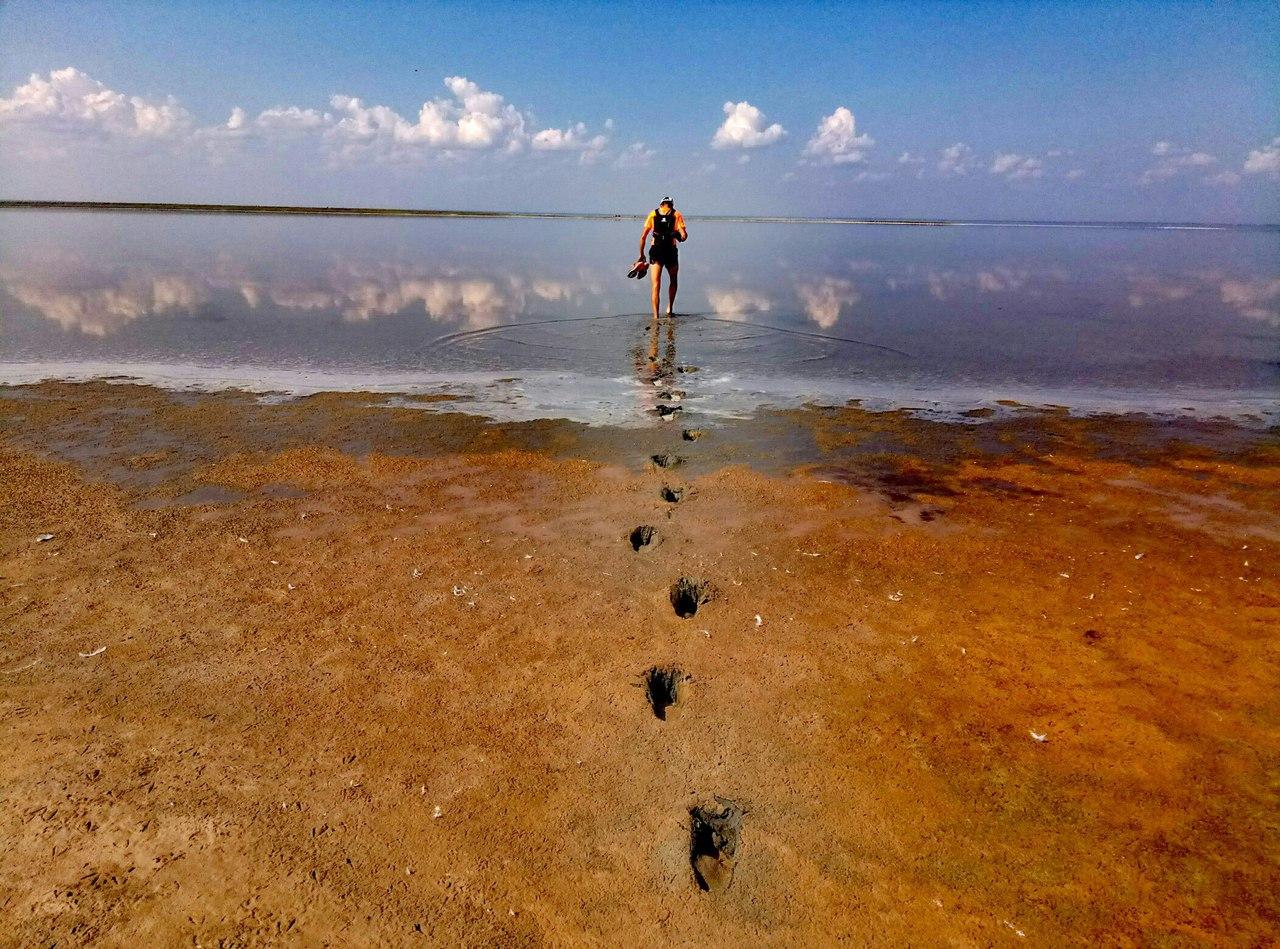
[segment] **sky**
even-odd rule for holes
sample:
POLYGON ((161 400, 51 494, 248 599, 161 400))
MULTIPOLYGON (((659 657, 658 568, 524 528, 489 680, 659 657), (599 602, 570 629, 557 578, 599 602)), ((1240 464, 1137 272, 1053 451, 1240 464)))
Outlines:
POLYGON ((654 5, 563 0, 553 3, 304 2, 268 3, 0 0, 0 197, 643 213, 668 193, 685 213, 1000 219, 1280 222, 1280 4, 1257 2, 688 3, 654 5))

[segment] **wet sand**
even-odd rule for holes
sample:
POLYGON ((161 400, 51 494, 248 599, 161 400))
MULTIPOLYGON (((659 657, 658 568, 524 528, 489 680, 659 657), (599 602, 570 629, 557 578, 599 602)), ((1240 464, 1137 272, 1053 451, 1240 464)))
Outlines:
POLYGON ((375 395, 322 395, 271 406, 246 395, 176 395, 133 385, 50 385, 4 390, 0 399, 0 837, 0 940, 6 944, 502 943, 771 944, 1272 944, 1280 923, 1280 611, 1280 452, 1274 434, 1229 425, 1026 411, 958 426, 848 408, 787 411, 715 426, 680 419, 626 432, 554 422, 503 424, 375 395), (732 803, 732 859, 707 860, 705 818, 726 809, 732 803), (674 705, 654 701, 644 674, 657 666, 677 685, 674 705), (672 592, 682 577, 708 584, 695 612, 672 592), (655 528, 637 551, 632 532, 655 528))

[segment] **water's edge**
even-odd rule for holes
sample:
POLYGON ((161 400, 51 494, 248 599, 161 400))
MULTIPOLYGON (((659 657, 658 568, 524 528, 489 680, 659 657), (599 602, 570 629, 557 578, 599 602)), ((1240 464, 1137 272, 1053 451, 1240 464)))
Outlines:
MULTIPOLYGON (((379 207, 226 204, 211 203, 0 199, 0 210, 43 210, 199 214, 222 214, 300 216, 508 219, 552 219, 622 221, 644 219, 644 214, 609 212, 560 212, 535 210, 513 211, 379 207)), ((1280 224, 1199 222, 1034 220, 817 217, 754 215, 692 215, 686 215, 689 221, 746 223, 887 226, 955 227, 1015 227, 1280 232, 1280 224)))
MULTIPOLYGON (((27 362, 0 364, 0 386, 29 386, 47 382, 135 384, 176 391, 201 392, 244 391, 275 402, 330 392, 367 392, 390 396, 453 395, 452 400, 411 404, 428 411, 460 411, 501 422, 559 418, 590 425, 645 426, 653 424, 651 387, 633 376, 595 376, 563 371, 379 372, 334 369, 314 370, 244 365, 228 366, 158 363, 27 362)), ((1280 425, 1280 402, 1272 394, 1185 387, 1174 391, 975 386, 921 387, 880 382, 784 377, 706 372, 684 409, 708 420, 748 418, 759 410, 814 405, 839 406, 854 403, 872 412, 905 410, 918 417, 967 423, 973 410, 990 409, 998 415, 1028 409, 1063 411, 1076 416, 1135 414, 1164 418, 1215 418, 1257 429, 1280 425)))

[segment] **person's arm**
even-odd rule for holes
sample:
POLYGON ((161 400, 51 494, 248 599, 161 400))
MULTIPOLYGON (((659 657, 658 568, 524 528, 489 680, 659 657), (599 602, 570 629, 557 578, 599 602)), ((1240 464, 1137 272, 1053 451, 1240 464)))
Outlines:
POLYGON ((652 229, 650 225, 646 223, 640 239, 639 252, 639 258, 643 259, 645 255, 645 248, 648 237, 652 229))
POLYGON ((676 220, 678 239, 682 242, 686 241, 688 237, 688 234, 683 215, 677 212, 676 220))

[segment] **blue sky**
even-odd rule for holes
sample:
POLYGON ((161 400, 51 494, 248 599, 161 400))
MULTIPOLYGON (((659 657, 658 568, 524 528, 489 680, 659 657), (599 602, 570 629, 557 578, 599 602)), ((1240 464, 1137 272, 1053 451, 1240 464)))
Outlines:
POLYGON ((649 6, 623 3, 144 3, 11 0, 0 5, 0 189, 5 196, 355 204, 640 212, 670 191, 688 213, 1280 221, 1280 6, 1270 3, 728 3, 649 6))

